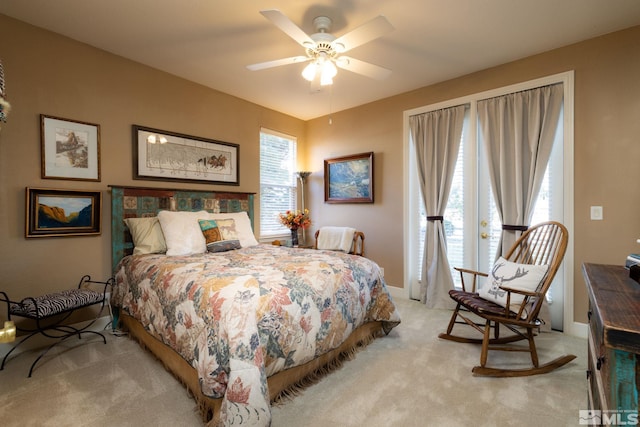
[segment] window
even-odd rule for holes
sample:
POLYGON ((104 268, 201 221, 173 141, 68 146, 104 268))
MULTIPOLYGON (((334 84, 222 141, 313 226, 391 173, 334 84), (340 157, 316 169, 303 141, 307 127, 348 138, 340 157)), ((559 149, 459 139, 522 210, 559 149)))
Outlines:
POLYGON ((296 162, 296 149, 297 141, 295 137, 262 128, 260 136, 260 237, 271 237, 287 235, 291 232, 279 223, 278 213, 296 209, 297 182, 295 174, 296 162))

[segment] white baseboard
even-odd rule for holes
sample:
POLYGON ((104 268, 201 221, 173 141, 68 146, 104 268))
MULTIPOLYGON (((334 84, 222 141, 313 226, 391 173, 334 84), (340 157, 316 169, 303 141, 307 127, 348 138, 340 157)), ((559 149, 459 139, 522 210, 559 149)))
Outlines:
POLYGON ((586 339, 588 336, 588 324, 576 322, 573 322, 573 324, 569 325, 569 327, 565 329, 564 333, 574 336, 586 339))
POLYGON ((387 288, 392 298, 397 299, 408 299, 408 297, 405 289, 397 287, 387 284, 387 288))
MULTIPOLYGON (((36 335, 27 341, 13 352, 9 359, 10 360, 17 355, 27 351, 33 350, 45 347, 52 344, 54 341, 41 335, 36 335)), ((111 318, 110 315, 99 317, 92 326, 87 329, 88 331, 103 332, 111 322, 111 318)), ((7 343, 0 343, 0 361, 13 347, 17 345, 24 336, 24 335, 16 338, 15 342, 7 343)), ((79 329, 87 325, 91 320, 75 323, 72 326, 79 329)))

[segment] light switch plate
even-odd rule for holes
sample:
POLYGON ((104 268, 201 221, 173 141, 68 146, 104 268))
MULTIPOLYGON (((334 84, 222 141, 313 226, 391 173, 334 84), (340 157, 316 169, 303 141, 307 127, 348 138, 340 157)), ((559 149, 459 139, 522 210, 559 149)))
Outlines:
POLYGON ((591 220, 603 220, 603 207, 601 206, 591 206, 591 220))

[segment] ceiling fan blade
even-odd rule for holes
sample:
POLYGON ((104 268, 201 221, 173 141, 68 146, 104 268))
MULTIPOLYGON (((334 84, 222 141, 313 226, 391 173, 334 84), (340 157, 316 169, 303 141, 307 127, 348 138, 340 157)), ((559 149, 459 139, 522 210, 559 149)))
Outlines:
POLYGON ((353 58, 345 56, 340 56, 335 62, 337 67, 378 80, 382 80, 388 77, 392 71, 388 69, 363 61, 353 58))
POLYGON ((294 56, 296 57, 291 57, 270 61, 248 65, 247 68, 252 71, 262 70, 264 69, 271 68, 279 66, 292 64, 297 63, 301 63, 309 61, 311 58, 304 56, 294 56))
POLYGON ((379 15, 379 16, 347 33, 333 41, 333 45, 336 50, 340 52, 344 52, 366 43, 394 30, 394 28, 384 15, 379 15))
POLYGON ((261 14, 294 40, 305 48, 314 46, 315 44, 313 40, 301 29, 286 16, 276 9, 269 10, 260 11, 261 14))

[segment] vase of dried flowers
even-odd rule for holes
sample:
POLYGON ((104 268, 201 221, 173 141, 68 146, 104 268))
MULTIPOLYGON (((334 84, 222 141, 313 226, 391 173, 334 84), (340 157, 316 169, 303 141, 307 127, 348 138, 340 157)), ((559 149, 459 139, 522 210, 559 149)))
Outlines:
POLYGON ((305 209, 304 211, 287 211, 284 213, 280 213, 279 216, 280 222, 285 226, 291 230, 291 236, 292 246, 298 246, 299 242, 298 235, 298 228, 306 229, 311 225, 311 221, 309 217, 309 210, 305 209))

